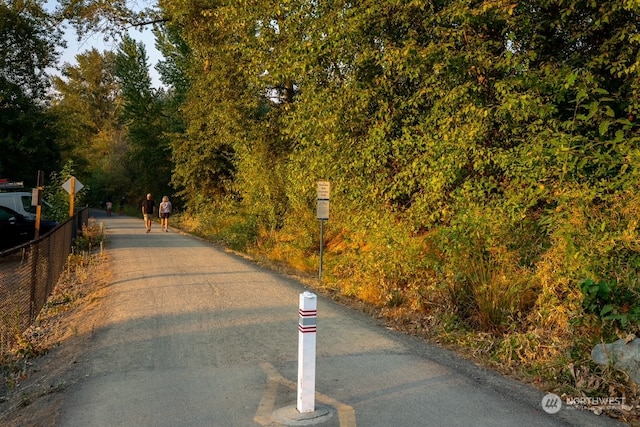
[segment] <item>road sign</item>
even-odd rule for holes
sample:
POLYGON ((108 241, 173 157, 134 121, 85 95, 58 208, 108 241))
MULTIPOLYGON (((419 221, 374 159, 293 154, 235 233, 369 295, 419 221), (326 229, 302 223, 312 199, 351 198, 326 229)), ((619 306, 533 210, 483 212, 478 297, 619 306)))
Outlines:
POLYGON ((330 198, 330 183, 327 181, 318 181, 317 184, 317 199, 320 200, 329 200, 330 198))
POLYGON ((74 188, 76 194, 78 192, 83 188, 83 184, 74 177, 70 177, 62 186, 70 195, 72 190, 71 188, 72 186, 72 180, 75 180, 75 184, 74 188))
POLYGON ((75 214, 75 194, 83 188, 83 184, 74 177, 72 176, 61 186, 70 194, 69 207, 69 217, 73 217, 75 214))
POLYGON ((318 199, 317 202, 317 219, 322 220, 328 220, 329 218, 329 200, 322 200, 318 199))
POLYGON ((317 181, 317 219, 322 220, 329 220, 329 210, 330 188, 330 183, 327 181, 317 181))
POLYGON ((329 220, 329 210, 330 188, 330 183, 327 181, 317 181, 317 219, 320 220, 320 238, 319 271, 319 279, 322 280, 323 258, 324 234, 324 221, 329 220))

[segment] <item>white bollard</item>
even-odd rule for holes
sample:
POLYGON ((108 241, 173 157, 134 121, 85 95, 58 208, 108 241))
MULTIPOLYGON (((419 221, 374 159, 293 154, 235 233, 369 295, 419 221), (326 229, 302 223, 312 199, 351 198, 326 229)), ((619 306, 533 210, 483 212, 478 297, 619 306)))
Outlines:
POLYGON ((298 386, 297 409, 301 414, 315 411, 315 380, 316 348, 317 316, 317 298, 315 294, 306 291, 299 296, 299 327, 298 370, 298 386))

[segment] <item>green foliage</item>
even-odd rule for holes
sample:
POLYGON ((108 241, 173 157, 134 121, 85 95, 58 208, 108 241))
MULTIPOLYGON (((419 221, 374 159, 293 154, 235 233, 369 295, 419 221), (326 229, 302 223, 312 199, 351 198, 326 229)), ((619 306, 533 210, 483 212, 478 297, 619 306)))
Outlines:
POLYGON ((182 228, 195 234, 219 242, 237 251, 248 251, 255 247, 258 237, 258 224, 255 215, 249 212, 232 199, 226 199, 218 200, 213 203, 205 197, 191 199, 188 212, 182 213, 173 220, 182 228))
POLYGON ((53 86, 57 93, 51 108, 52 113, 57 116, 57 129, 60 135, 59 144, 64 147, 63 156, 65 162, 72 161, 78 179, 92 189, 89 200, 93 205, 119 194, 128 184, 125 158, 128 148, 125 131, 120 121, 122 99, 120 95, 120 86, 115 75, 115 55, 111 52, 101 52, 93 49, 76 56, 77 64, 63 66, 62 75, 53 79, 53 86))
POLYGON ((35 185, 38 169, 48 173, 57 168, 60 161, 60 151, 55 143, 54 117, 46 111, 49 83, 47 73, 48 69, 54 66, 57 55, 55 51, 60 44, 60 30, 55 27, 55 22, 43 9, 39 2, 19 2, 9 1, 0 3, 0 177, 18 181, 24 181, 29 185, 35 185))
POLYGON ((389 310, 409 309, 442 318, 446 334, 456 328, 505 338, 490 349, 498 360, 558 363, 579 333, 602 334, 597 324, 578 325, 572 319, 586 312, 623 332, 636 330, 638 301, 640 186, 640 71, 639 5, 629 1, 573 2, 550 0, 529 2, 395 1, 274 2, 262 0, 248 4, 226 1, 182 2, 160 1, 158 6, 165 20, 163 47, 170 57, 164 70, 176 93, 166 105, 179 106, 168 127, 146 122, 142 130, 171 129, 155 141, 171 150, 172 181, 203 230, 211 230, 234 247, 267 253, 279 260, 296 257, 290 264, 306 266, 317 261, 318 246, 313 215, 316 180, 328 180, 332 183, 331 218, 328 224, 325 285, 342 294, 362 299, 389 310), (598 284, 580 286, 586 276, 605 282, 609 294, 598 284), (537 334, 553 341, 547 348, 537 334))
MULTIPOLYGON (((38 101, 30 99, 20 94, 18 100, 10 106, 0 106, 0 165, 0 177, 9 179, 13 181, 24 181, 26 186, 35 186, 39 169, 44 171, 46 175, 60 166, 60 150, 56 143, 56 126, 55 117, 42 108, 38 101)), ((5 97, 6 93, 0 94, 0 98, 5 97)), ((7 96, 13 98, 13 93, 7 96)))
POLYGON ((630 289, 615 282, 608 283, 605 281, 600 281, 596 282, 591 279, 587 279, 581 283, 581 288, 583 295, 583 306, 586 313, 597 315, 604 322, 609 322, 625 330, 629 328, 636 328, 640 320, 640 307, 638 304, 639 295, 637 290, 630 289))
POLYGON ((143 44, 135 41, 129 37, 125 37, 115 57, 115 72, 120 86, 123 105, 120 118, 124 124, 128 144, 126 177, 130 186, 119 188, 121 194, 136 194, 140 195, 150 192, 158 197, 171 193, 170 183, 172 166, 168 140, 163 133, 171 130, 164 111, 164 105, 167 100, 162 92, 153 90, 148 68, 146 52, 143 44))
POLYGON ((47 70, 55 64, 57 57, 56 49, 61 46, 62 29, 58 27, 55 19, 45 12, 40 1, 19 1, 10 0, 0 3, 0 71, 0 86, 2 90, 2 103, 10 101, 12 97, 6 97, 8 87, 13 91, 18 91, 35 100, 41 100, 45 98, 49 85, 47 70))
POLYGON ((331 247, 342 248, 339 254, 328 253, 328 267, 338 282, 350 282, 355 275, 360 284, 343 286, 376 303, 425 307, 434 301, 451 305, 460 319, 482 330, 501 331, 559 303, 567 307, 556 319, 562 326, 575 310, 576 280, 593 271, 630 283, 638 266, 634 197, 629 196, 638 183, 637 81, 635 23, 628 15, 636 7, 613 2, 570 5, 555 0, 528 4, 451 2, 440 4, 365 1, 360 3, 256 2, 250 6, 216 2, 197 4, 159 3, 170 20, 168 28, 189 47, 180 66, 190 82, 184 105, 185 133, 173 135, 174 182, 184 184, 184 197, 191 202, 231 196, 242 213, 236 217, 251 230, 259 230, 258 244, 291 246, 287 235, 300 237, 299 252, 309 257, 316 245, 304 237, 312 227, 290 228, 305 211, 313 210, 315 181, 328 178, 332 183, 332 226, 337 234, 354 240, 331 247), (428 300, 426 289, 445 295, 428 300))
MULTIPOLYGON (((51 206, 44 207, 44 216, 57 221, 62 222, 69 218, 69 210, 70 198, 69 194, 62 186, 70 177, 75 176, 75 166, 72 161, 68 161, 61 171, 55 171, 50 174, 49 179, 45 184, 43 197, 51 206)), ((86 184, 82 189, 75 194, 74 206, 79 207, 85 205, 87 193, 91 190, 86 184)))
POLYGON ((178 105, 184 101, 184 97, 189 88, 190 82, 186 74, 189 66, 190 48, 182 38, 179 31, 171 27, 163 26, 154 30, 154 34, 156 37, 156 48, 162 53, 163 59, 156 65, 156 69, 160 74, 162 82, 173 90, 175 94, 175 100, 178 105))
MULTIPOLYGON (((75 253, 84 253, 85 251, 90 254, 95 250, 102 247, 105 242, 106 238, 102 224, 95 223, 95 221, 91 221, 83 227, 81 235, 77 236, 74 242, 75 253)), ((75 255, 77 256, 71 256, 68 262, 71 264, 81 264, 86 261, 91 261, 91 257, 81 256, 75 255)))
POLYGON ((487 331, 503 332, 507 329, 517 329, 516 325, 528 316, 534 308, 539 290, 539 284, 534 275, 534 267, 544 249, 541 238, 536 238, 536 226, 523 220, 514 221, 505 213, 496 208, 469 207, 466 211, 456 214, 455 221, 448 227, 440 228, 435 240, 444 260, 442 268, 445 274, 442 278, 448 285, 448 295, 451 305, 458 313, 460 317, 474 327, 487 331))
POLYGON ((108 39, 116 39, 133 27, 143 26, 160 19, 155 8, 145 2, 146 7, 140 6, 137 2, 119 1, 85 0, 81 1, 73 0, 60 0, 55 3, 57 16, 68 21, 80 37, 100 32, 108 39))
POLYGON ((258 230, 256 218, 253 216, 243 217, 235 218, 231 221, 223 228, 219 232, 216 236, 218 240, 222 242, 227 246, 235 250, 242 251, 246 251, 254 246, 256 242, 258 234, 258 230))

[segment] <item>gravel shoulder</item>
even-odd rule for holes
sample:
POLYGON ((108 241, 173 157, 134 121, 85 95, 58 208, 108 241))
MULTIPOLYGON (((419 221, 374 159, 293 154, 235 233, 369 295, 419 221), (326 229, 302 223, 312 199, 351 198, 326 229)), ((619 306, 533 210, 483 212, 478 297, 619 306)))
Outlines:
POLYGON ((104 323, 108 314, 104 309, 103 301, 107 294, 107 286, 111 276, 109 259, 106 254, 92 255, 93 262, 81 272, 81 278, 75 277, 68 282, 60 284, 50 299, 70 300, 65 303, 43 309, 37 320, 25 335, 28 339, 29 349, 39 356, 18 362, 21 371, 10 387, 5 381, 0 387, 0 425, 7 427, 42 426, 51 426, 56 425, 57 416, 64 397, 65 390, 75 384, 86 375, 86 370, 80 362, 91 347, 95 331, 104 323))

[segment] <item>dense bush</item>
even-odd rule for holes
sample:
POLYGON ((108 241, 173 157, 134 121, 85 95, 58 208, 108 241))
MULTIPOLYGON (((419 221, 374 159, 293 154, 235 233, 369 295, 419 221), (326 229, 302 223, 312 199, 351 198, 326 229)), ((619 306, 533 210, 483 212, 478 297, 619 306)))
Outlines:
POLYGON ((637 331, 640 248, 638 235, 640 134, 637 122, 640 111, 640 45, 637 1, 574 2, 546 0, 524 2, 412 1, 311 2, 295 0, 284 2, 159 2, 166 33, 174 41, 173 76, 180 75, 175 129, 158 135, 170 139, 172 180, 188 207, 180 221, 202 235, 211 235, 233 247, 311 272, 318 268, 318 223, 314 217, 316 181, 331 181, 331 215, 326 231, 325 273, 322 285, 340 296, 361 300, 387 314, 409 313, 414 329, 437 337, 438 341, 464 343, 502 366, 522 365, 553 378, 569 378, 566 365, 587 365, 589 347, 599 340, 637 331))

